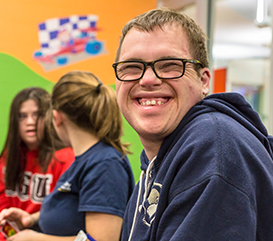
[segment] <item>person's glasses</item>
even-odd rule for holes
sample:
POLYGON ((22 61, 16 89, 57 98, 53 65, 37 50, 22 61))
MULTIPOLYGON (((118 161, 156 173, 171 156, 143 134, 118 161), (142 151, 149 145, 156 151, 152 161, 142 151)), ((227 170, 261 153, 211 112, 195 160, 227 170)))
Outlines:
POLYGON ((196 64, 200 64, 202 68, 202 63, 197 60, 188 59, 172 58, 166 59, 160 59, 152 62, 136 61, 134 60, 117 62, 112 65, 115 71, 116 78, 121 81, 134 81, 139 80, 143 77, 147 67, 150 66, 153 70, 157 78, 164 79, 175 79, 179 78, 183 76, 185 72, 186 63, 196 64))

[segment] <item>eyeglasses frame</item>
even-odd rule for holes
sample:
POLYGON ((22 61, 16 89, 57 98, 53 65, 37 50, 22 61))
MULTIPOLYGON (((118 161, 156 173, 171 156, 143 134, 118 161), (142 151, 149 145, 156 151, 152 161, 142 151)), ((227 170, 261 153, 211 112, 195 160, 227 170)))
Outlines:
POLYGON ((116 62, 111 66, 114 68, 116 77, 119 81, 125 82, 136 81, 141 79, 144 75, 148 66, 150 66, 152 69, 157 78, 162 79, 176 79, 180 78, 184 75, 186 66, 186 63, 199 64, 200 64, 202 68, 204 68, 203 67, 202 63, 198 60, 191 59, 175 58, 162 58, 164 59, 159 59, 154 61, 148 62, 137 60, 132 60, 116 62), (165 78, 159 77, 155 70, 154 66, 156 62, 163 61, 165 60, 178 60, 182 61, 183 65, 183 71, 181 75, 182 76, 174 77, 169 77, 165 78), (125 63, 129 63, 131 62, 135 62, 140 63, 144 65, 144 69, 142 74, 139 78, 131 80, 123 80, 118 77, 117 70, 117 66, 120 64, 125 63))

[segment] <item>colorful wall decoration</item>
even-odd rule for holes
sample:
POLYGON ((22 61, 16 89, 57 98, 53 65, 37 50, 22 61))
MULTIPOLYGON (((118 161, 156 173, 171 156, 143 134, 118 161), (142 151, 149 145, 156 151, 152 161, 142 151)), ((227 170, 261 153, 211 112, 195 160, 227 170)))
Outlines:
POLYGON ((103 42, 96 38, 97 33, 99 30, 96 25, 97 25, 98 16, 89 14, 90 15, 73 15, 68 17, 47 19, 46 21, 39 24, 39 29, 38 34, 40 46, 39 50, 35 51, 34 57, 43 67, 45 71, 49 71, 65 65, 100 55, 101 54, 106 53, 103 42))
MULTIPOLYGON (((32 86, 39 86, 51 92, 55 82, 64 74, 72 70, 81 70, 93 72, 105 83, 114 87, 115 77, 111 66, 114 60, 119 38, 123 25, 133 17, 151 9, 156 8, 157 0, 116 0, 112 1, 80 0, 76 1, 72 0, 23 0, 12 0, 10 1, 1 1, 0 6, 0 106, 0 150, 2 150, 7 133, 9 110, 12 99, 21 89, 32 86)), ((124 119, 124 140, 131 143, 131 150, 133 154, 129 156, 136 179, 140 171, 139 157, 142 147, 137 135, 124 119)))

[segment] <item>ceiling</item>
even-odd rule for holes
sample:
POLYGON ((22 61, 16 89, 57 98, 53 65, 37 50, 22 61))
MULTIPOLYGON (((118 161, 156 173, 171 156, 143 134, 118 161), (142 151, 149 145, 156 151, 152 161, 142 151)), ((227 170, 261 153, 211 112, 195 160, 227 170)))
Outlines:
MULTIPOLYGON (((270 26, 271 24, 271 17, 268 17, 259 27, 256 20, 257 0, 215 0, 214 20, 213 51, 213 59, 224 60, 246 58, 265 58, 270 57, 271 48, 270 50, 272 31, 270 26)), ((159 0, 160 5, 180 10, 184 8, 194 8, 194 2, 202 1, 204 0, 159 0)), ((268 8, 267 12, 267 16, 270 16, 271 8, 271 3, 273 0, 265 0, 268 8)))

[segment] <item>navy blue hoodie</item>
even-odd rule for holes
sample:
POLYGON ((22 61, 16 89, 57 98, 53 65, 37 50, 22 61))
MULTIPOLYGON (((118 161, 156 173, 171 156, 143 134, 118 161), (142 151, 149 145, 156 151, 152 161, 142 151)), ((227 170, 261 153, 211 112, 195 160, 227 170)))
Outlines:
POLYGON ((157 156, 150 163, 144 151, 141 155, 141 164, 142 174, 127 207, 122 234, 122 241, 161 240, 198 241, 221 241, 225 240, 236 241, 273 241, 273 168, 272 155, 273 142, 258 115, 245 100, 242 96, 236 93, 224 93, 211 95, 207 97, 190 109, 177 127, 175 131, 164 140, 157 156))

